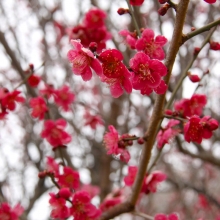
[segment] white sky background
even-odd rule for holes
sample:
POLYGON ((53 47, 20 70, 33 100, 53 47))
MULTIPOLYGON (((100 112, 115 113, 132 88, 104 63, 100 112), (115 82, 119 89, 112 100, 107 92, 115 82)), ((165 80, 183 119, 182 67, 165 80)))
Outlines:
MULTIPOLYGON (((5 9, 8 13, 8 19, 1 21, 0 31, 7 31, 7 23, 15 27, 21 34, 19 45, 20 45, 20 49, 25 51, 26 56, 25 58, 27 62, 22 64, 23 68, 25 69, 29 63, 34 63, 36 67, 42 65, 41 54, 38 43, 42 36, 42 32, 36 29, 34 33, 29 34, 29 26, 37 27, 37 21, 30 13, 25 6, 22 8, 23 1, 7 0, 2 0, 2 3, 5 7, 5 9), (17 11, 16 18, 13 12, 13 8, 16 2, 20 4, 19 8, 21 11, 17 11), (30 41, 27 43, 27 35, 30 35, 30 41), (19 25, 17 22, 18 19, 19 25)), ((3 143, 0 150, 1 154, 7 155, 8 161, 9 164, 19 170, 19 166, 24 166, 20 160, 19 155, 19 139, 23 136, 25 131, 20 129, 19 121, 16 119, 16 112, 11 114, 6 122, 0 122, 1 129, 0 136, 0 141, 3 143), (16 152, 14 151, 15 147, 16 142, 16 152)), ((62 4, 63 14, 56 13, 55 18, 59 21, 64 21, 67 25, 72 26, 76 25, 79 11, 75 5, 82 3, 82 7, 85 12, 89 10, 89 0, 62 0, 62 4)), ((40 198, 36 203, 28 218, 30 220, 47 220, 50 212, 48 200, 48 194, 40 198)), ((183 96, 187 98, 191 97, 197 84, 192 84, 187 78, 184 82, 183 96)), ((31 185, 37 181, 30 176, 37 175, 37 171, 31 165, 23 177, 28 179, 27 188, 31 189, 31 185)), ((0 46, 0 55, 1 61, 0 66, 0 70, 2 70, 10 68, 10 64, 4 54, 2 46, 0 46)), ((64 76, 61 68, 60 70, 58 65, 53 71, 54 76, 52 75, 51 80, 55 77, 58 85, 62 83, 64 76)), ((125 1, 117 1, 117 4, 113 5, 110 14, 110 18, 112 19, 116 16, 118 16, 116 12, 119 7, 126 7, 125 1)), ((170 40, 173 26, 167 20, 162 27, 165 36, 170 40)), ((212 75, 220 76, 220 62, 214 62, 212 66, 209 69, 212 75)), ((20 199, 21 195, 19 192, 14 189, 5 189, 5 193, 10 199, 10 194, 14 193, 15 198, 20 199)), ((116 24, 121 26, 124 30, 128 21, 126 17, 121 16, 120 19, 116 20, 116 24)), ((0 181, 3 177, 7 172, 4 165, 5 164, 4 160, 0 160, 0 168, 2 171, 0 174, 0 181)), ((201 23, 205 22, 205 15, 201 15, 195 23, 195 26, 201 27, 201 23)), ((211 55, 215 61, 220 60, 220 52, 212 51, 211 55)), ((143 11, 147 10, 152 1, 146 0, 141 10, 143 11)), ((41 0, 49 7, 53 8, 56 1, 51 1, 41 0)), ((5 79, 0 75, 0 83, 10 89, 12 89, 10 84, 5 84, 5 79)), ((111 1, 100 1, 102 5, 103 9, 107 8, 111 1)), ((202 71, 195 67, 192 72, 200 76, 202 75, 202 71)), ((85 169, 81 173, 85 182, 89 181, 86 176, 88 176, 85 169)), ((11 47, 13 47, 12 37, 7 33, 7 39, 11 47)), ((179 68, 176 64, 174 67, 174 74, 180 72, 179 68)), ((66 52, 70 49, 70 46, 66 40, 67 44, 65 48, 66 52)), ((215 41, 219 41, 220 40, 219 36, 213 36, 215 41)), ((203 60, 204 69, 207 69, 207 63, 203 60)), ((15 73, 11 70, 11 78, 15 77, 15 73)), ((15 175, 11 177, 18 181, 19 177, 15 175)), ((201 5, 207 7, 207 4, 201 1, 201 5)), ((212 83, 219 86, 219 82, 213 81, 212 83)), ((33 155, 36 153, 34 147, 32 147, 33 155)), ((109 42, 108 47, 112 46, 112 42, 109 42)), ((55 36, 51 35, 51 42, 55 36)), ((201 42, 198 42, 198 45, 193 46, 199 46, 201 42)), ((216 91, 210 91, 210 93, 214 93, 216 91)), ((158 29, 155 33, 159 34, 158 29)), ((184 53, 184 49, 182 49, 182 53, 184 53)), ((13 204, 13 201, 8 200, 13 204)))

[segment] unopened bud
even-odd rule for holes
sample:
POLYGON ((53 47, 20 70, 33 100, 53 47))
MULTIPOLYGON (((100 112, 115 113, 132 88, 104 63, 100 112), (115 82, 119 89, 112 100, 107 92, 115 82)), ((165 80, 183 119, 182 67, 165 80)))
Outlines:
POLYGON ((189 79, 194 83, 201 81, 200 80, 199 76, 194 74, 190 74, 192 73, 188 74, 189 79))
POLYGON ((121 8, 120 7, 117 11, 118 14, 121 15, 129 13, 130 15, 130 13, 129 9, 121 8))
POLYGON ((195 47, 194 50, 194 55, 196 55, 200 52, 201 48, 197 47, 195 47))
POLYGON ((96 42, 92 42, 89 44, 89 48, 92 52, 96 52, 98 46, 96 42))
POLYGON ((172 116, 173 115, 173 111, 169 109, 167 109, 163 112, 167 115, 171 115, 172 116))
POLYGON ((170 5, 166 3, 166 4, 161 7, 158 11, 159 15, 164 16, 167 12, 168 10, 171 6, 170 5))
POLYGON ((140 138, 137 140, 138 144, 143 144, 144 143, 144 139, 142 138, 140 138))
POLYGON ((167 1, 168 0, 158 0, 160 4, 165 4, 167 1))

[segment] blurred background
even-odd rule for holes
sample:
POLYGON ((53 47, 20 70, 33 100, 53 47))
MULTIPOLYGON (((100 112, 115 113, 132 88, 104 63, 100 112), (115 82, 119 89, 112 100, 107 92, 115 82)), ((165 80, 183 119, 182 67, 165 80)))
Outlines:
MULTIPOLYGON (((127 8, 126 1, 120 0, 61 0, 0 0, 0 85, 10 91, 17 88, 25 98, 26 102, 17 106, 15 111, 9 113, 6 118, 0 121, 0 202, 7 201, 13 206, 19 202, 26 210, 23 219, 36 220, 49 220, 50 208, 48 201, 50 192, 56 192, 56 188, 49 179, 38 179, 38 173, 45 169, 46 156, 58 157, 49 144, 39 136, 44 122, 31 118, 29 102, 30 98, 38 96, 39 90, 45 88, 45 84, 51 85, 57 89, 67 84, 75 94, 75 100, 71 106, 71 111, 66 112, 56 106, 52 98, 48 100, 51 119, 65 118, 68 122, 68 132, 72 135, 72 140, 64 154, 65 159, 70 167, 79 170, 81 183, 99 186, 101 193, 92 200, 97 205, 113 190, 124 186, 123 178, 127 173, 127 164, 121 162, 118 158, 107 155, 103 142, 103 136, 109 125, 114 125, 120 134, 127 133, 141 137, 146 131, 156 95, 144 96, 134 89, 130 95, 124 94, 116 99, 111 96, 107 85, 101 82, 95 74, 91 81, 85 83, 80 77, 73 74, 66 54, 71 48, 70 39, 82 39, 86 35, 80 27, 83 21, 84 14, 94 7, 98 7, 106 12, 106 36, 102 39, 107 48, 116 48, 124 54, 124 62, 128 67, 129 59, 136 53, 126 45, 125 40, 117 33, 121 30, 127 29, 131 31, 135 30, 128 13, 121 16, 117 13, 118 8, 127 8), (30 68, 30 64, 34 64, 34 74, 42 78, 40 84, 35 88, 31 87, 26 81, 22 84, 30 68), (103 122, 92 127, 88 120, 97 117, 103 122)), ((195 219, 202 218, 210 220, 220 218, 220 133, 218 129, 210 140, 205 140, 200 144, 186 143, 181 134, 164 147, 159 159, 152 169, 164 171, 169 178, 159 186, 157 193, 144 196, 138 206, 139 211, 152 216, 160 212, 167 213, 178 212, 183 219, 195 219)), ((211 50, 208 42, 199 54, 189 70, 193 74, 198 75, 202 80, 198 83, 192 83, 187 76, 174 99, 190 98, 194 94, 206 94, 208 101, 204 113, 220 121, 220 52, 211 50)), ((163 6, 156 0, 145 0, 141 7, 134 7, 134 11, 139 27, 153 29, 156 35, 163 35, 170 41, 175 20, 175 11, 171 9, 163 16, 159 16, 158 9, 163 6)), ((191 0, 189 6, 183 33, 189 33, 192 27, 199 28, 219 18, 220 2, 211 5, 206 3, 202 0, 191 0)), ((174 67, 167 95, 168 100, 177 82, 193 58, 194 48, 202 45, 211 31, 207 31, 191 39, 181 46, 174 67)), ((129 150, 132 156, 129 165, 138 165, 142 145, 135 144, 129 150)), ((220 30, 218 26, 209 40, 220 42, 220 30)), ((126 214, 116 219, 143 219, 143 218, 126 214)), ((156 142, 153 152, 152 163, 158 154, 156 142)), ((100 36, 98 32, 96 40, 100 41, 100 36)), ((165 47, 165 53, 169 45, 169 41, 165 47)), ((162 126, 167 125, 165 119, 162 126)))

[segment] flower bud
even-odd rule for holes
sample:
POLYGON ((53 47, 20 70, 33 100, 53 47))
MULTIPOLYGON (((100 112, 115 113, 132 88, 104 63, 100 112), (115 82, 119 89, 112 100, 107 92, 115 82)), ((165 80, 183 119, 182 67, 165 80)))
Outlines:
POLYGON ((121 8, 120 7, 117 11, 118 14, 121 15, 129 13, 130 15, 130 13, 129 9, 121 8))
POLYGON ((164 16, 167 12, 170 7, 170 5, 166 3, 166 4, 161 7, 158 11, 159 15, 164 16))
POLYGON ((168 0, 158 0, 160 4, 165 4, 167 1, 168 0))
POLYGON ((143 144, 144 143, 144 139, 142 138, 140 138, 137 140, 138 144, 143 144))
POLYGON ((92 52, 96 52, 98 46, 96 42, 92 42, 89 44, 89 48, 92 52))

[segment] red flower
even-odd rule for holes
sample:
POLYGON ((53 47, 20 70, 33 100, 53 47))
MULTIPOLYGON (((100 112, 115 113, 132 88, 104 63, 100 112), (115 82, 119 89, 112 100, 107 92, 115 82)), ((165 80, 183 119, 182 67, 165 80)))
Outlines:
POLYGON ((144 0, 130 0, 130 4, 132 5, 139 6, 143 4, 144 0))
POLYGON ((110 87, 110 91, 113 97, 116 98, 122 95, 123 93, 123 88, 125 89, 127 93, 131 93, 132 89, 131 80, 130 82, 131 74, 127 69, 123 63, 121 62, 123 59, 121 52, 115 49, 110 49, 112 50, 106 50, 100 54, 99 59, 101 61, 103 69, 103 74, 101 77, 101 81, 104 82, 108 83, 110 87))
POLYGON ((38 118, 40 120, 44 119, 44 117, 45 113, 49 110, 48 109, 44 99, 41 97, 37 97, 35 98, 31 98, 29 103, 32 109, 31 116, 35 118, 38 118))
POLYGON ((16 102, 21 102, 21 103, 25 101, 25 99, 21 96, 18 95, 22 92, 15 90, 15 91, 8 93, 7 93, 1 101, 2 107, 3 107, 12 111, 14 110, 16 106, 16 102))
POLYGON ((142 95, 149 95, 154 91, 158 94, 163 94, 165 93, 167 89, 167 85, 165 84, 164 80, 161 80, 159 86, 155 88, 152 89, 152 88, 145 86, 145 88, 140 90, 142 95))
POLYGON ((71 40, 71 44, 73 45, 74 49, 69 51, 67 55, 69 60, 72 64, 72 69, 73 73, 77 75, 81 75, 82 79, 85 81, 87 81, 91 79, 92 75, 91 67, 100 77, 102 74, 102 69, 100 64, 98 60, 96 59, 95 58, 92 52, 88 49, 84 48, 80 42, 76 40, 71 40))
POLYGON ((105 147, 106 147, 108 151, 107 150, 107 154, 113 154, 117 151, 119 138, 119 135, 117 131, 114 127, 115 126, 111 125, 109 126, 108 127, 108 128, 110 132, 106 133, 104 136, 104 141, 105 147))
POLYGON ((106 13, 104 11, 97 8, 94 8, 90 10, 86 13, 84 18, 83 21, 84 26, 91 28, 98 28, 105 25, 104 21, 106 17, 106 13))
POLYGON ((201 81, 200 80, 199 76, 194 74, 189 74, 188 76, 190 80, 194 83, 201 81))
POLYGON ((195 94, 190 98, 192 99, 183 99, 175 103, 174 106, 175 110, 180 113, 183 117, 189 117, 195 115, 196 115, 200 116, 202 112, 204 106, 206 105, 207 101, 206 95, 199 94, 195 94))
POLYGON ((54 175, 56 178, 59 174, 59 165, 55 160, 54 158, 48 156, 47 159, 47 163, 46 161, 47 167, 47 171, 48 171, 54 174, 54 175))
POLYGON ((125 185, 130 186, 132 186, 134 182, 138 169, 136 166, 129 166, 128 169, 128 175, 124 177, 124 179, 125 185))
POLYGON ((55 91, 55 90, 53 86, 54 85, 46 84, 45 83, 45 88, 40 90, 40 94, 46 96, 48 98, 52 97, 53 95, 54 97, 55 91))
POLYGON ((110 88, 110 92, 113 97, 116 98, 120 97, 123 93, 124 92, 123 88, 124 88, 126 92, 130 94, 132 91, 132 85, 130 79, 131 75, 127 70, 126 74, 121 76, 117 78, 109 78, 104 76, 104 74, 101 78, 101 81, 106 83, 108 84, 110 88))
POLYGON ((175 128, 174 126, 175 126, 180 123, 179 122, 178 120, 171 119, 167 125, 166 126, 166 127, 160 130, 157 135, 158 148, 160 149, 161 148, 167 143, 169 143, 169 140, 179 133, 180 131, 180 130, 175 128))
POLYGON ((167 39, 163 36, 159 35, 154 39, 154 31, 150 29, 145 29, 142 34, 141 38, 138 39, 136 43, 136 49, 140 51, 144 51, 151 59, 155 59, 162 60, 165 58, 165 55, 163 50, 162 47, 163 46, 167 43, 167 39))
POLYGON ((135 33, 130 32, 127 30, 123 30, 119 32, 119 35, 123 36, 124 38, 125 36, 125 42, 129 45, 131 49, 136 49, 135 44, 136 46, 137 38, 137 34, 135 33))
POLYGON ((84 124, 85 126, 89 125, 92 129, 96 129, 97 125, 102 125, 104 124, 102 118, 100 116, 96 115, 91 115, 87 110, 84 115, 85 122, 84 124))
POLYGON ((114 190, 110 193, 109 193, 101 204, 100 207, 100 209, 104 212, 116 205, 122 203, 122 201, 124 201, 126 197, 126 193, 124 189, 126 188, 121 188, 123 189, 116 189, 114 190))
POLYGON ((29 80, 27 80, 30 86, 33 87, 37 87, 41 79, 40 77, 34 74, 33 74, 27 79, 29 80))
POLYGON ((82 185, 82 186, 80 190, 83 191, 85 191, 89 193, 90 197, 91 198, 92 198, 99 194, 100 192, 100 188, 98 186, 94 186, 89 184, 86 184, 82 185))
POLYGON ((51 120, 48 120, 44 122, 44 128, 41 134, 42 139, 43 138, 46 138, 49 143, 55 148, 61 146, 70 142, 71 141, 71 137, 67 132, 63 131, 67 124, 65 120, 63 119, 59 119, 55 121, 51 120))
MULTIPOLYGON (((121 136, 120 137, 117 131, 114 127, 113 125, 108 126, 108 127, 110 131, 104 135, 104 143, 108 151, 107 150, 107 154, 109 154, 120 155, 120 159, 125 162, 127 163, 130 159, 130 155, 126 148, 128 146, 130 146, 130 143, 124 140, 123 139, 123 138, 130 137, 128 134, 125 134, 121 136)), ((132 142, 131 145, 133 144, 132 142)))
POLYGON ((210 4, 212 4, 216 2, 216 0, 203 0, 206 2, 210 4))
POLYGON ((196 115, 193 115, 185 125, 184 128, 184 137, 187 142, 192 142, 190 141, 196 142, 200 144, 201 143, 203 138, 208 139, 212 137, 212 131, 217 129, 218 127, 218 122, 214 119, 212 119, 208 116, 206 116, 201 119, 196 115))
POLYGON ((93 220, 97 219, 100 215, 101 214, 100 210, 96 208, 92 203, 91 205, 91 199, 89 195, 86 191, 78 191, 73 195, 73 199, 72 200, 73 205, 71 208, 72 215, 74 216, 74 220, 86 220, 93 219, 93 220))
POLYGON ((154 218, 154 220, 179 220, 179 218, 177 214, 175 213, 173 213, 169 215, 163 214, 159 213, 161 214, 156 214, 154 218))
POLYGON ((80 39, 81 43, 84 47, 88 48, 91 42, 96 42, 98 46, 97 48, 97 52, 99 53, 104 49, 106 48, 106 41, 111 38, 111 35, 107 30, 105 26, 102 26, 98 28, 91 28, 83 25, 80 25, 68 30, 70 39, 80 39))
POLYGON ((50 197, 51 197, 49 201, 50 204, 53 208, 50 215, 53 218, 65 219, 69 217, 70 217, 70 211, 68 207, 66 205, 66 200, 64 198, 60 197, 59 196, 54 194, 55 193, 49 193, 50 197))
POLYGON ((77 189, 79 188, 79 173, 71 168, 65 166, 63 169, 63 174, 58 176, 58 182, 61 187, 65 187, 76 190, 77 189))
POLYGON ((70 89, 69 86, 65 85, 63 87, 59 89, 54 91, 54 97, 55 101, 58 106, 61 106, 64 111, 68 111, 70 110, 70 106, 75 99, 75 94, 68 90, 70 89))
POLYGON ((144 192, 146 193, 150 192, 155 193, 157 190, 157 185, 161 182, 162 182, 167 178, 166 174, 162 173, 164 172, 158 171, 153 171, 152 173, 147 176, 146 180, 145 184, 146 182, 147 190, 144 192))
POLYGON ((19 220, 19 216, 21 216, 24 210, 24 208, 18 204, 13 208, 11 208, 9 204, 5 202, 6 203, 1 203, 0 206, 0 219, 3 220, 19 220))
POLYGON ((110 50, 106 50, 99 55, 99 60, 101 61, 103 69, 103 73, 106 77, 111 78, 117 78, 124 75, 128 71, 124 64, 121 61, 123 60, 123 56, 121 52, 115 49, 108 49, 110 50))
MULTIPOLYGON (((148 175, 146 174, 144 178, 144 180, 142 186, 141 192, 148 194, 150 192, 155 193, 157 188, 158 183, 159 183, 165 180, 166 179, 166 175, 160 171, 155 171, 148 175)), ((130 186, 132 186, 135 180, 136 175, 138 171, 138 168, 135 166, 129 166, 128 169, 128 174, 124 179, 125 185, 130 186)))
MULTIPOLYGON (((220 43, 212 41, 208 42, 210 43, 210 49, 212 50, 216 50, 214 51, 220 50, 220 43)), ((213 3, 214 3, 214 2, 213 1, 213 3)))
POLYGON ((129 62, 130 66, 134 72, 134 75, 132 80, 133 88, 137 90, 153 89, 158 87, 159 86, 160 86, 161 81, 161 77, 166 75, 167 73, 167 69, 164 64, 157 60, 151 60, 149 56, 142 52, 138 52, 129 62))

